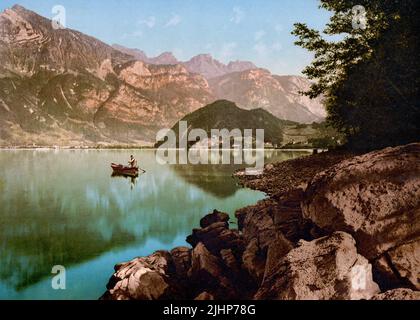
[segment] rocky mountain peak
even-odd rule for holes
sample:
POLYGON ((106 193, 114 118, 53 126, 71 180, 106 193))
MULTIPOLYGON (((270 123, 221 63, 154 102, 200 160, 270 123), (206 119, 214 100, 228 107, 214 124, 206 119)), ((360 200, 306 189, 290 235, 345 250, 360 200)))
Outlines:
POLYGON ((204 61, 208 62, 212 61, 216 61, 210 54, 206 53, 204 54, 199 54, 191 58, 189 61, 194 61, 198 62, 199 61, 204 62, 204 61))
POLYGON ((138 60, 148 63, 149 62, 149 58, 147 56, 145 52, 139 49, 133 48, 127 48, 123 46, 117 44, 113 44, 112 47, 117 50, 121 52, 129 55, 133 57, 138 60))
POLYGON ((127 48, 123 46, 114 44, 113 48, 123 53, 130 55, 134 58, 150 64, 162 65, 163 64, 167 65, 172 64, 183 64, 189 72, 199 74, 203 76, 207 79, 210 79, 234 72, 239 72, 257 68, 251 61, 242 61, 238 60, 229 62, 227 65, 217 60, 210 53, 199 54, 184 62, 179 61, 172 52, 165 52, 156 57, 149 57, 141 50, 127 48))
MULTIPOLYGON (((40 25, 44 25, 50 22, 50 20, 39 15, 34 12, 27 9, 22 6, 18 5, 14 5, 11 9, 5 9, 1 14, 0 12, 0 17, 7 19, 8 22, 16 26, 18 26, 23 22, 36 24, 40 25)), ((6 21, 2 21, 3 23, 6 21)))
POLYGON ((151 59, 149 59, 151 64, 162 64, 169 65, 178 64, 179 62, 175 56, 170 52, 163 52, 163 53, 156 57, 151 59))
POLYGON ((256 69, 257 67, 255 64, 249 61, 243 61, 238 60, 234 61, 231 61, 227 66, 231 71, 232 72, 239 72, 251 69, 256 69))
POLYGON ((154 138, 156 129, 172 125, 184 116, 218 99, 227 99, 246 109, 262 108, 280 118, 303 122, 312 122, 322 119, 323 106, 317 100, 311 101, 297 93, 311 85, 306 79, 274 76, 267 70, 255 68, 252 63, 244 61, 233 61, 226 65, 208 54, 201 54, 186 62, 179 62, 171 52, 165 52, 152 59, 140 50, 108 45, 97 39, 72 29, 54 29, 50 20, 20 6, 15 6, 0 13, 0 116, 0 143, 6 140, 8 145, 39 141, 41 134, 49 138, 43 144, 57 143, 54 134, 58 135, 62 144, 72 141, 125 141, 129 135, 135 141, 149 141, 154 138))
POLYGON ((22 6, 18 4, 14 4, 16 5, 13 5, 11 9, 15 11, 24 11, 31 12, 22 6))
POLYGON ((321 122, 325 117, 325 109, 320 98, 314 99, 301 95, 300 92, 309 90, 310 82, 306 79, 302 77, 286 76, 276 76, 266 69, 258 68, 243 71, 230 73, 225 75, 210 79, 209 83, 212 90, 217 97, 221 99, 225 99, 236 102, 239 107, 246 109, 252 109, 261 108, 271 113, 280 119, 291 120, 297 122, 304 123, 321 122))
POLYGON ((99 40, 68 28, 64 29, 54 29, 50 20, 20 6, 16 5, 0 14, 0 40, 5 43, 0 53, 4 69, 18 71, 22 74, 33 74, 42 69, 57 71, 71 70, 75 72, 90 72, 96 74, 105 60, 110 60, 113 65, 129 61, 131 57, 116 50, 99 40))
POLYGON ((181 65, 176 65, 176 59, 169 51, 156 58, 161 65, 152 64, 134 59, 132 54, 121 52, 97 39, 68 28, 55 30, 49 20, 18 6, 3 12, 0 16, 0 104, 0 144, 42 143, 47 145, 64 144, 128 141, 140 141, 144 143, 154 139, 156 130, 164 126, 170 126, 183 116, 214 100, 206 81, 201 75, 191 74, 181 65), (46 139, 39 138, 45 134, 46 139))

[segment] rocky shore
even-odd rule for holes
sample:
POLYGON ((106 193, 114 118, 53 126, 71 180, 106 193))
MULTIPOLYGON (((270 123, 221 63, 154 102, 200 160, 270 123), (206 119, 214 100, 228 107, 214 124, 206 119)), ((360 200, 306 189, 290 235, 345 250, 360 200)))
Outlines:
POLYGON ((229 216, 216 210, 201 220, 199 229, 195 229, 187 239, 192 248, 180 247, 169 251, 158 251, 147 257, 142 257, 117 265, 102 299, 193 299, 202 300, 223 299, 372 299, 379 300, 402 299, 420 300, 420 142, 359 155, 342 152, 329 152, 266 166, 263 175, 254 177, 237 174, 245 186, 265 191, 270 197, 252 206, 237 210, 238 229, 229 229, 229 216))

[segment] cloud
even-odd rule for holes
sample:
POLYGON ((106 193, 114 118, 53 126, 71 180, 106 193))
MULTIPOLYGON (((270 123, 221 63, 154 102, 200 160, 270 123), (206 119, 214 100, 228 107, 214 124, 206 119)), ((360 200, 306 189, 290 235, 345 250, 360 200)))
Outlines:
POLYGON ((139 25, 145 25, 149 28, 151 29, 152 28, 156 25, 156 18, 153 16, 151 16, 146 19, 140 20, 138 22, 139 25))
POLYGON ((233 56, 236 48, 237 48, 237 43, 233 42, 229 42, 231 43, 226 43, 222 45, 220 52, 220 58, 223 60, 227 60, 233 56))
POLYGON ((182 20, 180 16, 176 14, 173 14, 171 18, 169 19, 165 25, 165 27, 168 27, 177 26, 181 21, 182 20))
POLYGON ((263 30, 258 30, 260 31, 255 32, 254 37, 255 41, 258 41, 262 39, 266 34, 267 33, 263 30))
POLYGON ((245 16, 245 12, 239 7, 234 7, 233 10, 233 15, 230 20, 232 22, 236 24, 238 24, 243 20, 245 16))

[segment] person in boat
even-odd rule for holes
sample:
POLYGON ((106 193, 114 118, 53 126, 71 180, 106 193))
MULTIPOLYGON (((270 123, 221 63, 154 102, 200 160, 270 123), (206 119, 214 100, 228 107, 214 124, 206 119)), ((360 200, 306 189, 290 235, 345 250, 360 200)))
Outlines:
POLYGON ((137 160, 133 157, 135 156, 131 155, 130 158, 129 162, 128 162, 131 168, 133 168, 137 167, 137 160))

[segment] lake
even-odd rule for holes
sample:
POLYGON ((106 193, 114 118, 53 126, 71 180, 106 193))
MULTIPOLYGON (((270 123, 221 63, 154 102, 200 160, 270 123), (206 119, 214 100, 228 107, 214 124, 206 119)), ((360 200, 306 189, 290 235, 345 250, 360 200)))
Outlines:
MULTIPOLYGON (((265 198, 265 194, 240 187, 232 176, 233 171, 242 166, 224 165, 162 165, 157 163, 154 150, 1 150, 0 155, 0 289, 0 299, 98 299, 104 291, 116 263, 130 260, 138 256, 148 255, 157 250, 186 245, 185 239, 192 229, 199 226, 199 220, 206 214, 216 209, 229 213, 234 224, 234 210, 255 203, 259 200, 265 198), (147 171, 136 179, 111 176, 110 162, 126 163, 130 154, 134 154, 140 165, 147 171), (66 290, 53 290, 51 284, 52 276, 51 271, 54 264, 66 267, 66 290)), ((269 151, 265 150, 266 162, 282 161, 308 154, 303 152, 269 151)))

